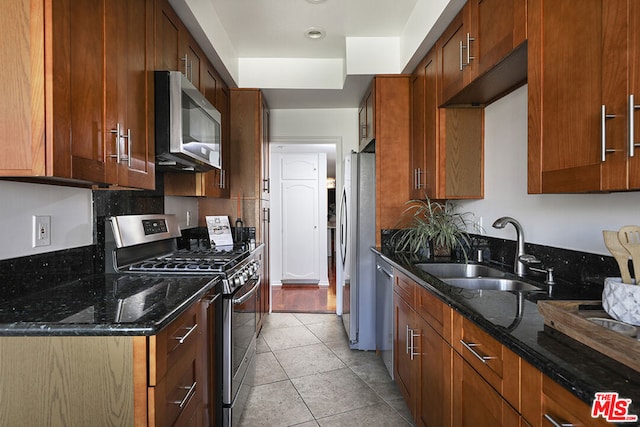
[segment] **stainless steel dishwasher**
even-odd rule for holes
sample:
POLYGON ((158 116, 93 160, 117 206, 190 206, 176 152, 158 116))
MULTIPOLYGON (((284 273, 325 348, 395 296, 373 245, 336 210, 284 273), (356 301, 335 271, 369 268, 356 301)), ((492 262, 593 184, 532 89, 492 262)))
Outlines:
POLYGON ((393 298, 393 268, 390 264, 383 260, 381 256, 377 254, 376 259, 376 338, 377 348, 392 379, 393 379, 393 298))

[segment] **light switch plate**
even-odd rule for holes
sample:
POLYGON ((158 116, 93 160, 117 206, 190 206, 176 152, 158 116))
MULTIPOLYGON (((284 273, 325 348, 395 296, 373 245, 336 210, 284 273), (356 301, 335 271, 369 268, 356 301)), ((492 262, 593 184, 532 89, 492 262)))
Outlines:
POLYGON ((51 245, 51 217, 42 215, 33 215, 33 247, 38 247, 47 246, 51 245))

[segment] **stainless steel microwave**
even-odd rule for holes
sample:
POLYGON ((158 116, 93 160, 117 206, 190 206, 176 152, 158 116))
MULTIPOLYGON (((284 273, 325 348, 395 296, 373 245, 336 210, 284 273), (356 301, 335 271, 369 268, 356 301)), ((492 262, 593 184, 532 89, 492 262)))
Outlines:
POLYGON ((173 170, 203 172, 216 168, 222 169, 221 156, 221 114, 180 71, 155 71, 155 127, 156 149, 156 167, 160 170, 166 169, 173 170))

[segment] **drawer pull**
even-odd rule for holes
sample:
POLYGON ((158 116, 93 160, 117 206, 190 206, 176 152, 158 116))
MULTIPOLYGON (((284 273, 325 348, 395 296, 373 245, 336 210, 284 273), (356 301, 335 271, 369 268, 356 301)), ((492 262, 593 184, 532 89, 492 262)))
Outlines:
POLYGON ((192 332, 194 332, 198 326, 197 322, 196 324, 195 324, 187 330, 187 332, 182 336, 175 337, 175 339, 179 341, 179 344, 183 344, 192 332))
POLYGON ((415 343, 414 339, 417 337, 421 337, 419 333, 415 333, 415 329, 410 329, 410 349, 409 347, 410 353, 410 360, 414 360, 415 357, 419 355, 419 353, 415 352, 415 343))
POLYGON ((460 340, 460 343, 468 350, 477 358, 483 363, 486 364, 489 360, 496 359, 496 357, 488 356, 484 356, 477 352, 477 351, 473 348, 478 346, 481 344, 473 343, 467 343, 463 340, 460 340))
POLYGON ((547 421, 548 421, 555 427, 575 427, 576 425, 572 423, 565 423, 556 421, 552 416, 546 413, 545 412, 544 417, 547 421))
POLYGON ((194 381, 192 385, 189 387, 181 387, 181 389, 183 389, 188 390, 184 398, 180 401, 175 401, 171 403, 176 404, 181 408, 183 408, 189 401, 194 394, 195 394, 197 382, 194 381))

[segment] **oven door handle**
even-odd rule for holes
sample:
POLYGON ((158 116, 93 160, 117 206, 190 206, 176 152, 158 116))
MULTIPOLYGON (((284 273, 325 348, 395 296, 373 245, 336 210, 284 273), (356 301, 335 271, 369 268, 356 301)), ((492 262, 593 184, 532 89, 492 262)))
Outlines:
POLYGON ((236 305, 242 304, 248 300, 257 290, 259 287, 261 283, 260 276, 258 276, 256 280, 256 284, 254 286, 251 290, 241 297, 237 299, 232 299, 233 304, 236 305))

